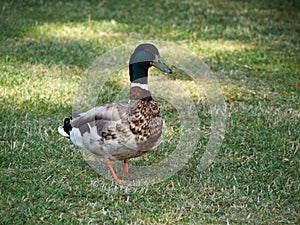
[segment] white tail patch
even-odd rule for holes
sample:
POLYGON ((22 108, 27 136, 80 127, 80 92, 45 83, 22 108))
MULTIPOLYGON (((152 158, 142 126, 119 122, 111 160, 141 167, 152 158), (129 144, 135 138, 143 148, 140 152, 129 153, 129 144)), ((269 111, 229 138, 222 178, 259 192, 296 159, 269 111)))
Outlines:
POLYGON ((60 134, 61 135, 64 137, 69 137, 69 136, 64 130, 63 126, 59 126, 61 127, 58 127, 58 131, 60 134))

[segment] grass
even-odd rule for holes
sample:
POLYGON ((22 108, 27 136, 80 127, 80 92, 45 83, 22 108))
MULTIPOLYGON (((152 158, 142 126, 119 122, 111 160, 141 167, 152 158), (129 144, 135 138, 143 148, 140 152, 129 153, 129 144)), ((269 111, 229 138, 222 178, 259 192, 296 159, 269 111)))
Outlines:
MULTIPOLYGON (((127 1, 52 1, 25 0, 21 1, 0 1, 0 105, 1 109, 0 122, 0 163, 1 167, 0 202, 0 224, 207 224, 299 224, 299 171, 299 128, 300 66, 299 62, 300 4, 297 0, 281 1, 240 1, 236 0, 218 1, 127 1), (119 186, 99 175, 86 163, 79 149, 57 135, 57 127, 72 108, 72 99, 85 71, 98 56, 117 46, 131 42, 150 39, 159 39, 178 43, 196 53, 216 74, 226 101, 228 112, 226 136, 220 151, 213 164, 205 171, 199 170, 198 163, 208 138, 210 119, 205 101, 196 104, 203 130, 197 150, 187 165, 168 180, 150 186, 134 187, 119 186)), ((147 163, 163 157, 163 152, 155 152, 146 157, 147 163)), ((172 121, 175 113, 167 107, 163 114, 172 121)), ((102 100, 109 101, 114 94, 108 89, 102 100)), ((120 88, 118 84, 110 83, 117 92, 120 88)), ((170 140, 179 135, 170 133, 170 140)))

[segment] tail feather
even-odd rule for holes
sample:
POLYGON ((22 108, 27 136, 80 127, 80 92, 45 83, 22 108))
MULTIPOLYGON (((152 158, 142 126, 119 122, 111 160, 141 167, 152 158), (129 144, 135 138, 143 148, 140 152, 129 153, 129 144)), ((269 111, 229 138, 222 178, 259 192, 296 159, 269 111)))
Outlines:
POLYGON ((70 138, 70 132, 72 129, 71 123, 70 122, 72 118, 65 118, 64 123, 64 125, 59 127, 58 130, 59 133, 64 137, 70 138))

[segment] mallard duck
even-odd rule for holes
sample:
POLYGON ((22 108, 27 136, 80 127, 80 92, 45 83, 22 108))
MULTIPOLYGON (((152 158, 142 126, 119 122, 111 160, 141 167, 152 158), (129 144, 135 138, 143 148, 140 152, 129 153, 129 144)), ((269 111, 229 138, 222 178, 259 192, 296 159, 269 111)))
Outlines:
POLYGON ((128 160, 143 155, 153 147, 161 136, 163 123, 158 104, 152 97, 147 85, 148 81, 148 70, 152 65, 165 73, 172 73, 172 70, 163 62, 157 49, 153 44, 145 43, 138 46, 130 57, 129 66, 130 87, 129 98, 127 101, 117 102, 98 106, 80 114, 74 113, 68 118, 65 118, 64 125, 59 127, 58 130, 61 135, 68 138, 77 146, 84 148, 95 155, 104 158, 107 166, 114 180, 118 183, 127 183, 131 180, 120 180, 113 169, 112 161, 119 160, 124 160, 123 175, 129 175, 128 166, 128 160))

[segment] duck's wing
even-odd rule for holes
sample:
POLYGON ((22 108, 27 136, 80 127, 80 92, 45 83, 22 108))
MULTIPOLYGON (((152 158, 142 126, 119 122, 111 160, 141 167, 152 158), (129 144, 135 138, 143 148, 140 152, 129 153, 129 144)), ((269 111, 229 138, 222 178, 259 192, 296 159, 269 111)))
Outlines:
POLYGON ((96 155, 101 156, 106 159, 114 160, 117 159, 125 159, 135 154, 136 144, 134 135, 131 131, 128 121, 128 102, 119 102, 96 107, 84 113, 75 115, 73 114, 70 122, 72 127, 70 134, 71 141, 77 146, 82 147, 96 155))
POLYGON ((127 112, 128 105, 127 102, 120 102, 118 103, 113 103, 95 107, 86 112, 78 114, 72 114, 71 126, 75 128, 78 128, 85 124, 90 123, 95 121, 99 121, 103 120, 108 121, 119 121, 123 118, 123 114, 127 112))

